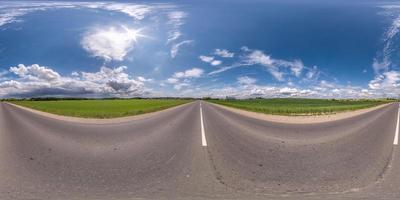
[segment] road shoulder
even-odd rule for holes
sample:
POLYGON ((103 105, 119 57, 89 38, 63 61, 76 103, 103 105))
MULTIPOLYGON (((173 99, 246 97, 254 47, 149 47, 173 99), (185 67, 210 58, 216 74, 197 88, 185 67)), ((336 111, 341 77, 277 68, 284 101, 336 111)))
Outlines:
POLYGON ((92 124, 107 124, 122 123, 131 121, 135 120, 146 119, 157 115, 163 113, 165 113, 178 108, 194 103, 194 101, 190 102, 179 105, 159 111, 142 114, 130 116, 113 118, 104 119, 92 118, 85 118, 66 116, 49 113, 18 105, 8 102, 4 102, 5 104, 21 109, 34 113, 41 116, 53 119, 64 121, 79 123, 92 124))
POLYGON ((381 105, 368 108, 351 111, 339 112, 339 113, 324 115, 300 116, 290 116, 276 115, 254 112, 240 109, 226 106, 214 103, 206 102, 212 105, 244 116, 261 120, 280 123, 297 124, 303 124, 320 123, 333 121, 345 119, 357 116, 366 113, 391 105, 392 103, 383 104, 381 105))

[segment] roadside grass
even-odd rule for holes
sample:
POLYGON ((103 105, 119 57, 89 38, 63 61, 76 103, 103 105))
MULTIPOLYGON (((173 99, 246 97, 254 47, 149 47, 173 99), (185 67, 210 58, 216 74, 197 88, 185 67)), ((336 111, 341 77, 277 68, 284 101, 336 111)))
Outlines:
POLYGON ((88 118, 112 118, 136 115, 157 111, 165 109, 190 102, 192 100, 174 99, 113 99, 111 100, 62 100, 40 101, 32 101, 28 100, 16 101, 8 101, 11 103, 30 108, 50 113, 68 116, 88 118))
POLYGON ((274 99, 253 99, 239 100, 231 99, 225 100, 207 100, 210 102, 227 106, 250 111, 264 113, 268 114, 283 115, 316 115, 331 114, 339 112, 355 110, 360 109, 367 108, 387 103, 393 102, 393 100, 381 99, 371 99, 349 100, 325 99, 312 99, 290 98, 276 98, 274 99))

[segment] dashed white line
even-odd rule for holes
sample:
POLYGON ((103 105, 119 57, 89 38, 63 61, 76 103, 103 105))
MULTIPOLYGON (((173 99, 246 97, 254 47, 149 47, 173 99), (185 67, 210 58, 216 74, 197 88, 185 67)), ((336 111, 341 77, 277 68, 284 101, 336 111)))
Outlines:
POLYGON ((399 105, 397 119, 396 129, 395 132, 395 136, 393 144, 396 145, 398 145, 398 141, 399 129, 399 124, 400 110, 400 103, 399 105))
POLYGON ((201 128, 201 132, 202 146, 207 146, 207 142, 206 140, 204 128, 203 115, 202 109, 202 105, 200 102, 200 116, 201 128))

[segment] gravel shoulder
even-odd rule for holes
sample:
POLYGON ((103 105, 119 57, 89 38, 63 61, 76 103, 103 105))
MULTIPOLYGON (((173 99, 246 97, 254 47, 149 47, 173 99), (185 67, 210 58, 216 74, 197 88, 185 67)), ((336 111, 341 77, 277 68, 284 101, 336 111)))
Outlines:
POLYGON ((192 103, 194 102, 191 102, 187 103, 176 106, 162 110, 159 111, 142 114, 124 117, 111 118, 105 119, 91 118, 87 118, 75 117, 59 115, 45 112, 33 109, 18 105, 8 102, 4 102, 7 104, 21 109, 26 110, 45 117, 59 120, 78 123, 93 124, 107 124, 122 123, 131 121, 135 120, 146 119, 155 116, 159 114, 168 112, 174 109, 176 109, 192 103))
POLYGON ((282 123, 299 124, 303 124, 320 123, 333 121, 345 119, 349 118, 376 110, 387 106, 393 103, 384 104, 372 107, 353 111, 347 111, 324 115, 320 115, 298 116, 290 116, 276 115, 260 113, 243 110, 209 102, 207 102, 215 106, 231 111, 244 116, 267 121, 282 123))

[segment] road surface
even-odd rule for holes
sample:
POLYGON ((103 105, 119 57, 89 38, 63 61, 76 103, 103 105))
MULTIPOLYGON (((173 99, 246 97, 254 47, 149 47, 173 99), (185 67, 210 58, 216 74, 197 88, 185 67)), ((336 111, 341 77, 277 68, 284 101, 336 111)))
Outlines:
POLYGON ((5 103, 0 103, 0 199, 26 200, 49 199, 102 199, 106 200, 119 199, 345 199, 400 199, 400 154, 397 144, 399 104, 394 103, 372 111, 350 118, 321 123, 297 124, 270 122, 244 116, 221 107, 202 101, 195 101, 148 117, 117 123, 90 123, 66 121, 45 116, 5 103))

